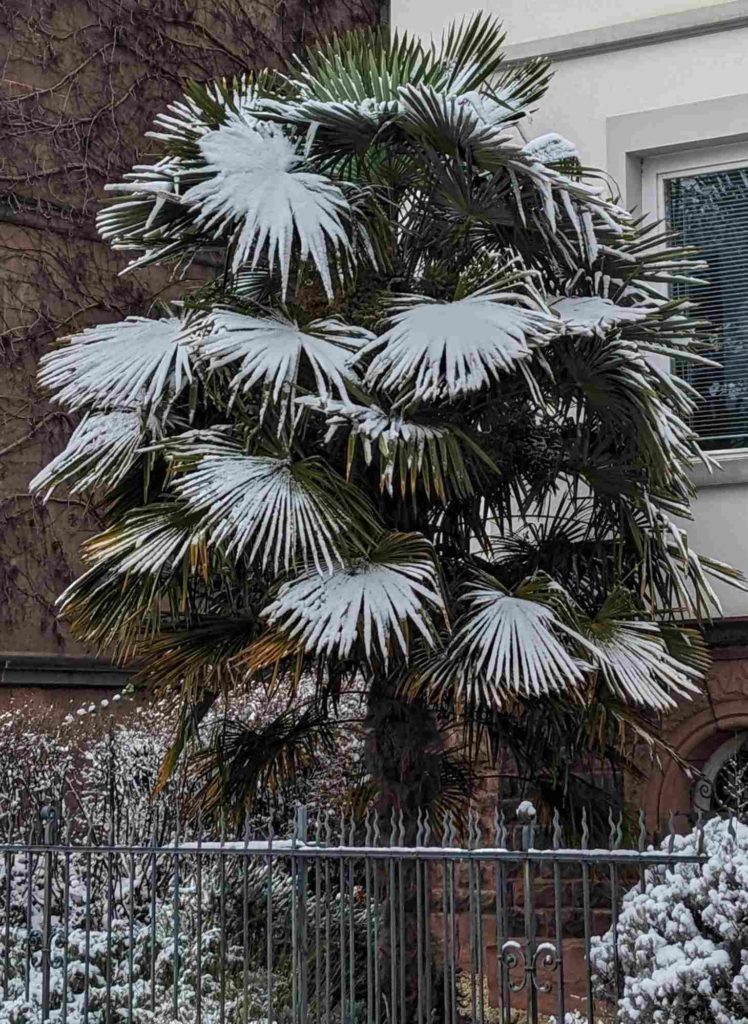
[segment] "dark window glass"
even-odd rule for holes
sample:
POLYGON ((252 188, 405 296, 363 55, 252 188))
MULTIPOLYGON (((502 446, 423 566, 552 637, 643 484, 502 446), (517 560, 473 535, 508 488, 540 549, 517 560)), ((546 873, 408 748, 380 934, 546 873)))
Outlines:
POLYGON ((666 215, 671 228, 677 231, 683 244, 697 247, 708 264, 704 285, 674 284, 673 295, 687 297, 699 303, 698 313, 710 321, 714 331, 714 349, 705 353, 722 364, 719 370, 682 363, 674 368, 700 392, 702 401, 693 423, 705 449, 748 447, 748 167, 667 179, 665 183, 666 215))

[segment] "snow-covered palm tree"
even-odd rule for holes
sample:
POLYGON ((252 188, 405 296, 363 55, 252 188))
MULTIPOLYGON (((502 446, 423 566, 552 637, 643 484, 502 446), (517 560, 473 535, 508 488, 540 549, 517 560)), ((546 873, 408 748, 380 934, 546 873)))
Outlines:
MULTIPOLYGON (((89 569, 62 595, 62 611, 83 640, 140 663, 141 677, 179 695, 180 723, 165 768, 174 764, 216 694, 252 686, 285 693, 293 713, 261 727, 245 723, 201 762, 210 792, 241 803, 250 782, 292 771, 325 736, 339 694, 356 687, 367 694, 375 752, 399 729, 416 746, 436 726, 454 739, 465 725, 473 752, 508 750, 518 771, 558 797, 583 754, 624 758, 632 742, 653 734, 650 718, 697 691, 708 659, 698 631, 686 626, 717 608, 708 576, 735 580, 733 570, 695 554, 683 527, 692 493, 688 467, 703 456, 688 422, 697 397, 685 381, 666 370, 668 357, 701 361, 706 327, 685 300, 665 298, 663 286, 699 273, 695 256, 619 206, 605 179, 582 166, 573 145, 556 134, 526 141, 521 122, 550 83, 544 61, 504 66, 500 24, 480 15, 448 31, 439 46, 365 33, 334 39, 285 70, 197 86, 156 121, 159 162, 134 168, 99 218, 100 232, 115 248, 134 251, 133 266, 199 261, 203 284, 169 309, 82 331, 42 360, 41 381, 66 408, 85 413, 68 446, 32 482, 45 495, 61 484, 95 493, 109 525, 84 547, 89 569)), ((450 771, 418 781, 416 801, 437 796, 450 771)))

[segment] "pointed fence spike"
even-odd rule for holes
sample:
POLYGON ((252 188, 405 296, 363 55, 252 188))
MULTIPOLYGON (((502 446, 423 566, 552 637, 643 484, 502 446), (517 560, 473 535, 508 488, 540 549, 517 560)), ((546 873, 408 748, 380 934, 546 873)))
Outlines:
POLYGON ((423 844, 423 813, 422 808, 418 807, 417 822, 416 846, 420 848, 423 844))
POLYGON ((367 806, 364 822, 365 827, 364 838, 365 846, 370 847, 372 846, 372 816, 373 810, 371 805, 367 806))
POLYGON ((553 822, 553 849, 560 849, 563 841, 563 837, 560 814, 558 808, 554 809, 553 822))
POLYGON ((613 815, 612 807, 609 807, 608 812, 609 836, 609 844, 610 848, 614 848, 615 844, 615 823, 613 815))
POLYGON ((640 808, 639 815, 639 829, 638 848, 640 852, 644 852, 647 844, 647 831, 646 816, 644 810, 640 808))
POLYGON ((676 832, 675 831, 675 812, 670 808, 668 820, 668 852, 672 854, 674 848, 676 832))
POLYGON ((453 829, 451 821, 452 815, 451 810, 446 810, 443 815, 442 838, 442 847, 448 847, 452 845, 450 840, 453 829))
POLYGON ((428 809, 426 809, 424 815, 424 838, 423 845, 426 846, 430 845, 431 835, 431 830, 430 813, 428 809))
POLYGON ((582 832, 581 847, 584 851, 589 849, 589 830, 587 809, 585 805, 582 811, 582 832))
POLYGON ((474 849, 479 847, 482 836, 478 814, 474 807, 469 810, 469 848, 474 849))
POLYGON ((403 810, 401 806, 399 809, 398 822, 398 845, 404 848, 406 835, 405 828, 403 810))

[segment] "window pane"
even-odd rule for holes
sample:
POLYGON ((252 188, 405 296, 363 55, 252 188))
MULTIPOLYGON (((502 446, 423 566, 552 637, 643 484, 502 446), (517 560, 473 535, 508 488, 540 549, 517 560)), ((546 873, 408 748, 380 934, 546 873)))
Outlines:
POLYGON ((676 364, 675 369, 693 384, 704 398, 693 423, 705 449, 748 447, 748 167, 670 179, 665 182, 666 213, 670 226, 677 231, 683 243, 697 247, 708 264, 705 286, 674 284, 673 295, 688 297, 699 303, 698 313, 710 321, 715 331, 714 350, 705 353, 722 364, 720 369, 701 368, 686 364, 676 364))

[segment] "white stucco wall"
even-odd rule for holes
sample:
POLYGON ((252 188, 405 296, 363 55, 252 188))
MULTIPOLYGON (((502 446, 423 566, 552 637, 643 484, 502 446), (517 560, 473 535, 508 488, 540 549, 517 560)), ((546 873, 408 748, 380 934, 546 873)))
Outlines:
MULTIPOLYGON (((616 117, 619 149, 622 115, 652 113, 647 147, 653 147, 661 130, 663 148, 667 150, 677 136, 679 146, 684 146, 691 105, 730 98, 727 130, 748 139, 748 26, 557 62, 552 85, 538 112, 522 124, 527 138, 555 130, 576 142, 583 162, 623 176, 619 158, 614 169, 608 164, 616 117)), ((722 6, 713 0, 657 0, 630 0, 625 6, 614 0, 530 0, 510 0, 504 4, 486 3, 484 8, 502 16, 512 44, 699 8, 722 6)), ((748 483, 701 487, 695 505, 695 522, 688 528, 692 544, 698 550, 735 565, 748 573, 748 483)), ((427 37, 439 33, 452 18, 477 10, 469 0, 392 0, 392 22, 394 28, 407 29, 427 37)), ((748 616, 748 595, 729 587, 717 586, 726 616, 748 616)), ((694 106, 693 122, 700 123, 694 106)))
POLYGON ((394 28, 425 34, 438 34, 451 21, 481 9, 497 14, 502 20, 512 43, 516 43, 684 11, 719 4, 723 0, 626 0, 625 4, 617 0, 519 0, 506 0, 500 3, 493 1, 482 5, 472 0, 391 0, 391 21, 394 28))

